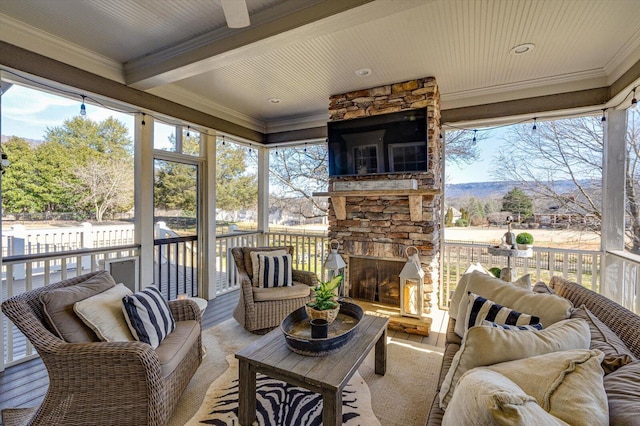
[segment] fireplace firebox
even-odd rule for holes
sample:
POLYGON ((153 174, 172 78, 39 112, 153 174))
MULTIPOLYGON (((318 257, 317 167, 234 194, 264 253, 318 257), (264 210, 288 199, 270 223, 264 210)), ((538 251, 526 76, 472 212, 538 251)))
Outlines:
POLYGON ((349 269, 350 297, 370 302, 378 302, 393 306, 400 307, 400 282, 399 275, 405 263, 397 261, 362 257, 349 256, 349 269))

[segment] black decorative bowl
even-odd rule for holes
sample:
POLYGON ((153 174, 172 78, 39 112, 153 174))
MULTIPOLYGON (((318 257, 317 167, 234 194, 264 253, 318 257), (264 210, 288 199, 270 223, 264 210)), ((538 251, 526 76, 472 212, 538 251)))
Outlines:
POLYGON ((296 353, 307 356, 323 356, 335 352, 347 343, 357 331, 359 322, 363 318, 364 313, 361 307, 353 303, 340 301, 341 308, 336 319, 329 327, 327 338, 311 338, 311 330, 310 321, 304 306, 289 314, 282 322, 280 326, 285 338, 286 343, 290 350, 296 353))

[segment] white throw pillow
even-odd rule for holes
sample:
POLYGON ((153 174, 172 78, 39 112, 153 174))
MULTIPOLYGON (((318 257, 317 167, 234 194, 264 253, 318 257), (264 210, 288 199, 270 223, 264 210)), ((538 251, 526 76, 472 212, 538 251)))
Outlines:
POLYGON ((259 266, 259 277, 258 287, 263 288, 288 287, 293 285, 292 274, 292 257, 290 254, 278 255, 264 255, 258 254, 259 266))
POLYGON ((540 324, 540 320, 538 317, 516 311, 498 304, 473 293, 469 293, 468 298, 468 302, 467 313, 464 322, 467 329, 474 326, 483 325, 483 321, 486 320, 496 323, 512 326, 529 326, 535 324, 540 324))
POLYGON ((260 267, 259 266, 258 255, 281 255, 288 254, 288 250, 284 249, 276 249, 278 250, 264 251, 254 251, 250 252, 250 258, 251 258, 253 274, 251 278, 253 287, 259 287, 259 271, 260 267))
MULTIPOLYGON (((570 301, 557 295, 532 293, 534 292, 514 286, 494 277, 474 272, 467 285, 467 290, 508 308, 539 317, 542 324, 546 327, 559 321, 569 318, 573 306, 570 301)), ((459 303, 458 315, 456 319, 455 332, 460 337, 464 336, 465 324, 457 319, 466 318, 468 303, 459 303)))
POLYGON ((129 296, 125 296, 122 300, 123 304, 122 308, 125 315, 125 319, 131 333, 136 340, 149 344, 155 349, 159 346, 163 339, 175 329, 175 321, 167 301, 156 287, 149 286, 139 292, 129 296))
POLYGON ((603 381, 604 373, 600 365, 605 355, 600 350, 570 350, 556 352, 498 364, 484 368, 497 372, 514 382, 528 395, 532 396, 545 411, 566 422, 576 426, 607 425, 609 421, 608 403, 603 381))
POLYGON ((82 321, 93 330, 102 341, 112 342, 121 341, 135 341, 126 322, 123 310, 123 297, 133 294, 124 284, 120 283, 104 292, 75 303, 73 308, 75 312, 82 321))
POLYGON ((588 349, 590 344, 590 331, 586 321, 572 319, 556 323, 541 331, 515 331, 489 327, 473 327, 468 330, 463 341, 460 349, 456 354, 442 384, 440 392, 440 406, 445 409, 461 376, 472 368, 500 363, 558 351, 577 349, 588 349))
POLYGON ((543 425, 547 426, 566 425, 566 423, 556 418, 542 409, 534 398, 526 393, 515 383, 499 373, 482 368, 476 368, 466 373, 461 379, 445 413, 442 420, 442 426, 479 425, 543 425))

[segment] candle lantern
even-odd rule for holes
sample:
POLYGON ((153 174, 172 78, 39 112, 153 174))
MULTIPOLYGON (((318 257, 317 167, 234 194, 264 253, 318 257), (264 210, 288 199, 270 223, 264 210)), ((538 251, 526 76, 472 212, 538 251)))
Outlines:
POLYGON ((400 274, 400 312, 402 316, 421 318, 422 314, 422 305, 424 282, 424 274, 420 261, 417 248, 413 246, 410 246, 405 249, 405 254, 408 259, 400 274), (413 254, 408 253, 413 249, 413 254))
MULTIPOLYGON (((338 252, 340 245, 338 240, 334 239, 329 242, 329 253, 328 253, 323 266, 327 273, 327 281, 339 275, 345 276, 345 270, 346 264, 343 258, 338 252)), ((344 291, 345 280, 343 279, 340 285, 339 296, 345 296, 344 291)))

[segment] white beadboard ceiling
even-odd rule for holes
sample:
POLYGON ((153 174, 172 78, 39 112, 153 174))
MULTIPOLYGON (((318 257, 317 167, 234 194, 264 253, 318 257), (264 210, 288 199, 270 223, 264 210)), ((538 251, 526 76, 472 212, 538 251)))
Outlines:
MULTIPOLYGON (((0 21, 23 24, 31 31, 51 35, 120 64, 125 83, 173 99, 178 92, 180 101, 208 112, 225 111, 225 118, 236 116, 262 123, 266 130, 284 130, 288 124, 326 120, 329 95, 427 76, 437 77, 445 109, 604 86, 612 83, 640 59, 640 0, 246 0, 253 24, 245 30, 228 30, 218 0, 0 0, 0 21), (517 57, 508 53, 512 47, 523 43, 535 43, 534 51, 517 57), (372 75, 358 78, 354 71, 370 67, 372 75), (347 8, 339 13, 325 12, 336 7, 347 8), (269 97, 282 99, 278 104, 268 103, 269 97)), ((34 51, 33 42, 0 29, 1 39, 34 51)), ((53 53, 54 59, 65 61, 63 53, 53 53)))

